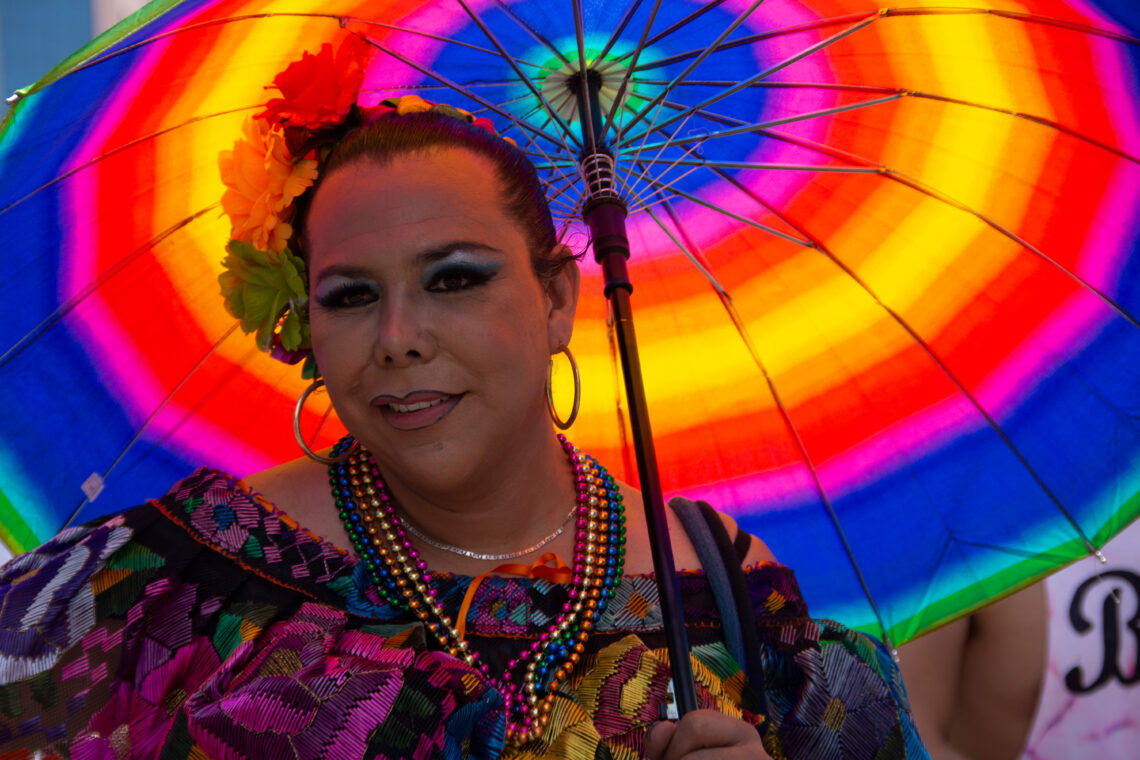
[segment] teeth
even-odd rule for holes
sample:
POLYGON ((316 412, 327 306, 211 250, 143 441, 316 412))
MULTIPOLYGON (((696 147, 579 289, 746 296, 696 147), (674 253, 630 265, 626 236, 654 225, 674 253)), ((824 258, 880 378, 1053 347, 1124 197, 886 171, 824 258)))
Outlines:
POLYGON ((439 398, 432 401, 419 402, 412 404, 406 404, 390 403, 386 406, 400 413, 409 413, 418 411, 436 406, 443 402, 444 398, 439 398))

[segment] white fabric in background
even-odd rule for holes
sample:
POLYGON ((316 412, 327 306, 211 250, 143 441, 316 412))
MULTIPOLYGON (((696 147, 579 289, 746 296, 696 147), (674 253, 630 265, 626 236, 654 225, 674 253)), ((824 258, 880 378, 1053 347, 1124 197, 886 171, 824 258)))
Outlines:
POLYGON ((1092 558, 1084 559, 1046 579, 1048 603, 1048 663, 1039 704, 1022 760, 1071 760, 1077 758, 1095 758, 1099 760, 1137 760, 1140 756, 1140 674, 1137 669, 1140 640, 1140 521, 1136 521, 1102 550, 1109 562, 1104 565, 1092 558))

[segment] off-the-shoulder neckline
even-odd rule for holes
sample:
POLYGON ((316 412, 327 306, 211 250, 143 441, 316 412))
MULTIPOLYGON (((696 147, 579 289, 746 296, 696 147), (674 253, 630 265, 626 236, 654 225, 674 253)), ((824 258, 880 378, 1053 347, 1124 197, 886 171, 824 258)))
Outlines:
MULTIPOLYGON (((353 565, 360 561, 357 554, 342 547, 306 527, 267 497, 249 485, 244 479, 222 470, 206 467, 202 467, 193 474, 198 475, 209 473, 216 479, 227 481, 228 485, 250 497, 267 515, 279 521, 290 530, 300 532, 307 536, 325 550, 333 552, 343 557, 348 564, 353 565)), ((788 572, 789 568, 779 562, 762 561, 742 566, 742 571, 746 574, 775 570, 779 572, 788 572)), ((434 570, 433 575, 442 579, 446 578, 461 583, 475 577, 470 575, 446 571, 434 570)), ((705 576, 704 569, 685 568, 677 571, 679 576, 705 576)), ((656 577, 656 572, 624 574, 622 578, 643 578, 652 579, 656 577)), ((533 579, 510 575, 489 575, 488 578, 512 579, 521 581, 533 579)))

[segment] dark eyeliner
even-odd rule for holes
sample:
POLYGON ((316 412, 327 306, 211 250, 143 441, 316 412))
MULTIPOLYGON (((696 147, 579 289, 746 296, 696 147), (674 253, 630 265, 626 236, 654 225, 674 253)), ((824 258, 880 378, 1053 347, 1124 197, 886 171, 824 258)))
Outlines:
POLYGON ((357 307, 370 303, 378 298, 379 290, 375 284, 365 281, 346 281, 327 288, 319 288, 315 298, 316 302, 323 308, 331 310, 357 307))
POLYGON ((500 265, 496 262, 449 261, 426 272, 423 282, 425 288, 429 290, 438 289, 439 284, 446 280, 456 280, 462 283, 457 287, 444 288, 439 292, 456 292, 483 285, 492 280, 499 273, 500 265))

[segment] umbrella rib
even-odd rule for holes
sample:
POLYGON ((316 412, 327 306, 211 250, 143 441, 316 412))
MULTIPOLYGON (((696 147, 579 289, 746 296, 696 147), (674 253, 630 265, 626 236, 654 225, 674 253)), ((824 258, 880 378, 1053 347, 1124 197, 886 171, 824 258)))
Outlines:
MULTIPOLYGON (((645 194, 642 193, 631 184, 623 173, 615 172, 615 177, 622 187, 625 193, 624 197, 629 208, 628 216, 643 211, 648 211, 652 206, 659 205, 666 198, 660 192, 656 193, 658 200, 649 203, 644 196, 655 191, 646 182, 645 194)), ((669 194, 667 198, 679 197, 674 194, 669 194)))
MULTIPOLYGON (((362 88, 360 92, 369 93, 394 92, 412 90, 452 90, 449 86, 441 84, 402 84, 398 85, 380 85, 362 88)), ((474 81, 465 82, 465 86, 469 88, 503 88, 514 85, 514 80, 480 82, 474 81)), ((505 103, 516 102, 519 98, 503 102, 505 103)))
MULTIPOLYGON (((953 97, 920 91, 897 88, 803 82, 758 82, 749 86, 757 88, 790 89, 814 89, 881 94, 935 101, 993 112, 1027 120, 1033 123, 1051 128, 1110 152, 1134 163, 1140 163, 1139 157, 1055 121, 1036 115, 953 97)), ((703 110, 699 113, 703 118, 728 124, 744 125, 748 122, 703 110)), ((681 84, 717 87, 728 87, 737 83, 729 81, 706 80, 702 81, 688 81, 681 84)), ((669 102, 669 107, 679 110, 688 107, 669 102)), ((645 80, 644 84, 659 85, 663 82, 645 80)))
POLYGON ((569 147, 561 137, 552 135, 541 129, 535 127, 528 122, 522 121, 503 109, 462 85, 410 59, 398 52, 369 39, 370 44, 401 62, 432 78, 485 107, 512 123, 523 131, 540 136, 552 143, 561 146, 567 153, 571 152, 569 147))
POLYGON ((802 164, 771 164, 742 161, 737 162, 729 161, 712 161, 700 159, 679 159, 675 163, 682 165, 713 167, 727 169, 796 171, 826 172, 831 173, 856 173, 869 174, 880 173, 880 169, 876 167, 856 166, 837 166, 802 164))
MULTIPOLYGON (((1039 559, 1045 556, 1051 564, 1059 565, 1071 559, 1071 558, 1049 552, 1032 551, 987 543, 955 536, 955 542, 1008 554, 1018 555, 1028 559, 1039 559)), ((1107 559, 1100 550, 1094 550, 1093 555, 1103 561, 1107 559)))
POLYGON ((1112 153, 1131 162, 1140 164, 1140 157, 1127 152, 1055 121, 1035 115, 961 99, 929 93, 913 91, 905 92, 904 96, 930 100, 984 110, 1026 120, 1055 130, 1112 153))
MULTIPOLYGON (((240 320, 233 323, 194 366, 150 413, 126 445, 113 460, 106 470, 102 473, 101 478, 105 482, 112 472, 121 462, 128 452, 140 439, 149 426, 162 411, 166 408, 173 398, 205 363, 209 359, 215 354, 218 349, 237 329, 240 325, 240 320)), ((61 529, 68 527, 76 518, 84 507, 90 502, 91 498, 86 496, 62 524, 61 529)))
MULTIPOLYGON (((652 158, 646 158, 643 166, 642 161, 642 151, 646 149, 644 142, 631 158, 641 169, 641 174, 634 178, 634 184, 644 179, 650 168, 657 164, 659 159, 669 145, 665 144, 660 147, 652 158)), ((695 143, 681 154, 680 159, 684 158, 700 148, 700 143, 695 143)), ((657 175, 659 181, 663 180, 664 176, 675 166, 676 162, 671 162, 664 170, 657 175)), ((685 118, 670 137, 674 137, 685 125, 691 116, 685 118)), ((679 177, 671 182, 676 182, 684 177, 679 177)), ((667 101, 662 100, 662 104, 666 105, 667 101)))
MULTIPOLYGON (((781 88, 796 89, 815 89, 873 93, 878 94, 911 92, 898 87, 847 84, 835 82, 758 81, 748 84, 749 88, 777 89, 781 88)), ((729 87, 741 84, 739 81, 729 80, 690 79, 678 84, 678 87, 687 86, 714 87, 729 87)), ((632 81, 649 86, 663 86, 669 83, 665 80, 655 79, 637 78, 632 81)))
MULTIPOLYGON (((980 212, 933 189, 902 173, 874 163, 860 156, 840 151, 775 132, 768 132, 767 135, 832 157, 863 164, 881 175, 927 195, 937 200, 976 217, 994 230, 1007 237, 1070 277, 1082 287, 1095 295, 1120 316, 1136 327, 1140 327, 1140 321, 1115 300, 1076 274, 1062 266, 1046 254, 1004 226, 980 212)), ((1092 139, 1058 127, 1068 133, 1129 160, 1140 162, 1135 157, 1092 139)), ((709 168, 715 172, 718 168, 710 163, 709 168)), ((723 178, 729 176, 718 171, 723 178)), ((853 168, 850 173, 858 173, 853 168)), ((678 143, 686 141, 682 138, 678 143)))
MULTIPOLYGON (((498 102, 499 106, 504 108, 524 102, 530 99, 529 95, 524 94, 516 97, 498 102)), ((469 111, 474 115, 479 115, 487 112, 491 109, 484 107, 473 108, 469 111)), ((537 112, 539 108, 533 108, 521 117, 527 119, 537 112)), ((448 89, 439 84, 438 89, 448 89)), ((381 88, 384 89, 395 89, 393 88, 381 88)), ((469 82, 467 86, 471 86, 469 82)))
MULTIPOLYGON (((647 44, 652 45, 657 43, 678 31, 699 18, 699 17, 723 4, 726 0, 712 0, 709 2, 703 3, 695 10, 688 15, 672 24, 655 35, 652 39, 648 40, 647 44)), ((620 61, 624 61, 628 54, 618 59, 620 61)))
MULTIPOLYGON (((464 0, 456 0, 459 4, 497 50, 502 58, 515 72, 523 84, 546 106, 554 120, 563 131, 563 135, 580 148, 582 147, 569 128, 549 103, 539 89, 535 87, 528 76, 523 73, 517 61, 502 45, 494 34, 478 16, 470 8, 464 0)), ((569 153, 569 147, 564 140, 554 141, 561 144, 569 153)))
MULTIPOLYGON (((813 462, 784 402, 751 336, 750 332, 736 308, 730 295, 705 267, 701 266, 701 270, 715 290, 721 303, 752 359, 764 378, 771 396, 811 478, 818 494, 838 535, 864 594, 882 632, 884 642, 889 649, 893 649, 889 633, 850 542, 813 462)), ((692 262, 703 259, 678 217, 666 201, 665 208, 685 242, 683 246, 655 216, 651 215, 673 241, 692 262)))
MULTIPOLYGON (((711 42, 709 47, 686 67, 683 71, 672 79, 670 85, 667 86, 642 109, 636 113, 631 122, 627 125, 626 130, 630 129, 643 119, 676 84, 682 81, 699 66, 718 44, 726 38, 740 26, 764 0, 754 0, 751 4, 743 11, 711 42)), ((652 122, 647 132, 652 131, 652 122)), ((658 108, 657 113, 661 113, 658 108)))
POLYGON ((585 52, 585 45, 583 21, 583 12, 581 0, 571 0, 579 67, 578 72, 580 92, 582 96, 579 100, 581 108, 584 112, 584 118, 579 119, 583 135, 589 145, 590 154, 595 156, 598 152, 598 140, 603 135, 597 135, 594 130, 591 100, 588 94, 590 90, 585 52))
MULTIPOLYGON (((749 35, 721 43, 714 52, 736 48, 775 38, 866 19, 875 20, 882 17, 899 17, 941 15, 984 15, 1046 25, 1132 44, 1140 44, 1139 38, 1088 25, 1078 24, 1036 14, 988 9, 953 8, 889 8, 865 13, 846 14, 817 21, 749 35)), ((700 54, 703 49, 695 49, 657 60, 638 68, 637 72, 682 62, 700 54)))
MULTIPOLYGON (((326 13, 270 12, 266 13, 234 16, 187 25, 167 32, 163 32, 95 57, 66 72, 49 84, 90 67, 170 37, 214 26, 223 26, 227 24, 250 21, 258 21, 270 18, 304 18, 325 19, 337 22, 342 28, 351 21, 366 26, 388 29, 463 47, 497 57, 495 51, 462 41, 406 27, 354 17, 326 13)), ((535 64, 526 61, 526 65, 542 68, 535 64)))
POLYGON ((116 147, 53 178, 44 184, 34 189, 0 209, 0 216, 40 192, 70 177, 79 172, 123 151, 140 144, 182 128, 209 119, 255 109, 265 104, 252 105, 195 117, 186 121, 137 138, 116 147))
POLYGON ((643 212, 660 205, 666 200, 671 200, 678 197, 674 194, 668 194, 661 199, 648 202, 644 201, 639 198, 636 203, 630 203, 630 214, 643 212))
POLYGON ((728 217, 752 227, 769 233, 781 239, 806 247, 816 247, 809 239, 801 239, 780 231, 756 221, 735 213, 723 207, 695 196, 679 189, 672 185, 663 185, 657 182, 652 178, 647 178, 647 182, 659 190, 668 190, 680 197, 702 206, 706 207, 728 217))
MULTIPOLYGON (((987 111, 1025 120, 1058 131, 1116 155, 1131 162, 1140 164, 1140 157, 1118 148, 1058 122, 1036 115, 1012 110, 968 100, 919 91, 890 88, 877 88, 854 85, 795 83, 758 83, 756 87, 826 89, 882 93, 900 98, 914 98, 939 102, 987 111)), ((825 150, 823 146, 799 138, 793 139, 774 132, 766 136, 787 141, 797 145, 833 156, 838 156, 836 152, 825 150)), ((865 105, 877 105, 892 99, 888 97, 879 101, 865 101, 865 105)), ((859 159, 869 165, 877 165, 865 159, 859 159)))
POLYGON ((1098 36, 1133 45, 1140 45, 1140 38, 1134 36, 1089 25, 1064 20, 1053 17, 1023 12, 994 9, 970 8, 933 8, 912 7, 908 8, 885 8, 879 14, 884 17, 896 17, 942 15, 984 15, 1056 27, 1089 35, 1098 36))
MULTIPOLYGON (((659 192, 667 192, 671 193, 672 197, 681 197, 675 187, 676 183, 681 181, 697 170, 694 168, 675 178, 672 182, 667 184, 656 182, 652 182, 647 179, 643 179, 646 186, 646 193, 635 193, 633 199, 636 208, 642 209, 648 211, 652 205, 656 205, 661 202, 659 192), (656 194, 659 200, 652 203, 646 202, 645 195, 649 193, 656 194)), ((631 188, 637 185, 630 185, 631 188)))
MULTIPOLYGON (((644 131, 640 136, 640 144, 632 151, 634 161, 639 161, 643 152, 657 148, 656 156, 660 156, 668 146, 669 148, 678 143, 671 143, 667 140, 662 143, 647 145, 649 135, 656 131, 653 127, 662 112, 668 105, 669 101, 663 97, 664 92, 659 96, 660 100, 655 114, 650 124, 650 128, 644 131)), ((696 112, 689 112, 682 117, 680 125, 670 134, 666 133, 670 139, 675 138, 678 131, 684 127, 696 112)), ((619 141, 617 152, 622 153, 623 144, 619 141)), ((693 149, 684 151, 682 157, 688 155, 693 149)), ((700 147, 698 141, 694 148, 700 147)), ((661 132, 666 128, 661 126, 661 132)), ((631 141, 638 138, 634 137, 631 141)), ((644 177, 645 169, 642 174, 644 177)))
MULTIPOLYGON (((741 126, 749 124, 749 122, 705 109, 695 109, 691 114, 724 126, 741 126)), ((663 101, 665 107, 677 112, 688 110, 688 106, 667 99, 663 101)))
POLYGON ((684 242, 678 240, 675 234, 664 223, 658 215, 647 209, 647 213, 650 217, 682 253, 699 271, 722 299, 731 299, 727 291, 719 280, 713 273, 681 224, 674 210, 668 200, 659 196, 659 201, 663 209, 676 227, 684 242))
MULTIPOLYGON (((841 113, 873 107, 898 100, 905 96, 905 93, 896 93, 879 98, 817 110, 777 119, 773 119, 729 129, 711 132, 702 135, 673 139, 669 139, 644 145, 639 149, 652 149, 663 145, 672 146, 698 141, 733 136, 771 129, 773 127, 841 113)), ((670 125, 662 124, 658 130, 670 125)))
MULTIPOLYGON (((556 171, 567 187, 574 187, 574 182, 562 171, 562 167, 554 165, 554 161, 538 143, 533 137, 529 138, 529 145, 533 146, 538 155, 542 157, 548 164, 548 168, 552 171, 556 171)), ((525 113, 522 118, 525 121, 530 119, 531 115, 541 111, 548 117, 540 126, 543 131, 550 122, 549 113, 539 105, 537 105, 525 113)), ((557 193, 547 199, 551 201, 555 200, 561 193, 557 193)), ((536 154, 519 148, 530 157, 536 154)), ((581 176, 581 168, 575 165, 580 177, 584 180, 581 176)), ((523 97, 519 99, 525 99, 525 95, 523 97)))
MULTIPOLYGON (((652 8, 637 45, 631 53, 633 61, 629 68, 625 70, 615 98, 608 112, 603 134, 608 134, 609 130, 614 128, 614 121, 620 108, 624 107, 623 100, 633 74, 633 69, 647 45, 647 38, 661 6, 663 0, 655 0, 652 8)), ((619 124, 614 130, 617 144, 621 143, 624 135, 625 127, 619 124)))
POLYGON ((1096 550, 1078 523, 996 421, 910 324, 897 312, 884 302, 878 295, 853 269, 848 266, 821 241, 812 236, 803 226, 795 223, 762 199, 753 191, 740 183, 728 173, 713 169, 720 177, 734 186, 759 205, 772 213, 813 243, 811 247, 818 251, 865 292, 877 306, 881 309, 913 339, 961 394, 965 397, 1007 447, 1042 491, 1074 529, 1091 554, 1096 550))
MULTIPOLYGON (((689 110, 702 109, 733 95, 801 60, 840 41, 850 35, 868 26, 876 20, 877 16, 855 24, 790 56, 745 80, 689 108, 689 110)), ((673 115, 656 129, 661 129, 682 118, 683 114, 673 115)), ((673 89, 677 83, 676 77, 663 93, 673 89)), ((704 58, 698 58, 693 65, 697 64, 704 58)), ((652 125, 646 132, 655 131, 652 125)))
POLYGON ((902 184, 961 211, 972 215, 994 230, 1018 244, 1068 277, 1087 291, 1095 295, 1118 315, 1126 320, 1135 327, 1140 328, 1140 322, 1124 306, 1083 278, 1066 268, 1044 252, 1005 226, 981 212, 934 189, 915 179, 895 170, 884 168, 882 174, 902 184))
MULTIPOLYGON (((729 127, 751 127, 756 125, 747 121, 704 109, 698 109, 693 113, 704 119, 729 127)), ((906 92, 897 89, 877 88, 878 92, 900 97, 905 96, 906 92)), ((869 107, 873 105, 881 105, 883 101, 869 102, 864 100, 861 104, 853 104, 849 110, 856 110, 862 107, 869 107)), ((665 105, 673 110, 680 111, 689 108, 681 104, 666 100, 665 105)), ((805 118, 814 118, 820 114, 808 114, 805 118)), ((670 140, 675 139, 676 131, 670 136, 670 140)), ((704 139, 698 135, 697 140, 704 139)))
POLYGON ((560 50, 535 28, 515 13, 515 11, 502 0, 495 0, 496 6, 511 18, 515 23, 532 37, 536 41, 544 47, 565 65, 570 65, 570 61, 562 54, 560 50))
POLYGON ((41 335, 58 323, 96 290, 127 267, 145 253, 152 250, 155 245, 204 215, 219 208, 220 201, 201 209, 163 231, 123 257, 62 303, 52 312, 9 348, 0 357, 0 369, 7 365, 29 347, 41 335))
MULTIPOLYGON (((642 0, 634 0, 626 8, 621 19, 608 39, 605 45, 601 51, 597 56, 596 60, 603 60, 620 38, 623 33, 637 11, 640 7, 642 0)), ((660 3, 655 4, 659 7, 660 3)), ((653 22, 651 17, 650 24, 653 22)))
MULTIPOLYGON (((693 112, 704 119, 732 127, 753 127, 749 122, 702 109, 693 112)), ((687 107, 668 100, 664 100, 665 106, 678 111, 683 110, 687 107)), ((677 129, 669 136, 668 145, 675 145, 677 129)), ((901 90, 887 90, 883 90, 892 94, 903 95, 901 90)), ((868 162, 860 160, 858 165, 865 166, 868 162)), ((703 141, 703 137, 699 136, 695 138, 698 142, 703 141)), ((775 133, 770 133, 765 136, 776 137, 775 133)), ((837 157, 833 154, 824 154, 833 157, 837 157)), ((690 117, 686 116, 685 121, 690 117)))
MULTIPOLYGON (((881 15, 880 10, 871 12, 847 14, 842 16, 831 17, 813 22, 786 27, 776 30, 748 35, 723 42, 710 52, 718 52, 752 44, 766 40, 843 24, 873 20, 881 15)), ((655 60, 636 69, 639 71, 646 71, 682 62, 700 54, 704 49, 700 48, 655 60)))

